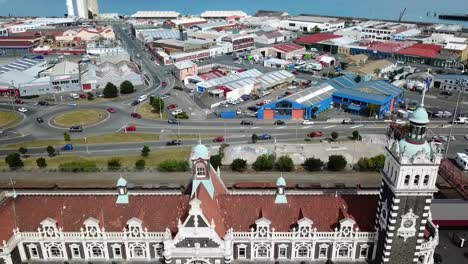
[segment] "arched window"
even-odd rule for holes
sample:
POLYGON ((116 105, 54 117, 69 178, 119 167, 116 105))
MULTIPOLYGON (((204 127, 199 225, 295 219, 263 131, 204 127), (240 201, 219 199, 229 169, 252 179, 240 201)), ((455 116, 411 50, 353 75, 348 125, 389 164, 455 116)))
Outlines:
POLYGON ((142 247, 138 246, 137 246, 133 248, 133 257, 138 258, 145 257, 145 253, 142 247))
POLYGON ((49 257, 54 258, 61 258, 62 256, 62 250, 57 246, 51 246, 49 249, 49 257))
POLYGON ((196 173, 197 177, 205 177, 206 175, 206 165, 203 163, 201 162, 196 164, 196 173))
POLYGON ((104 247, 102 244, 96 243, 92 243, 88 248, 89 256, 92 258, 104 258, 104 247))
POLYGON ((335 248, 336 248, 336 258, 351 258, 352 248, 352 244, 346 243, 340 243, 338 244, 337 244, 335 248))
POLYGON ((307 247, 303 246, 301 248, 300 246, 297 250, 297 257, 309 257, 309 249, 307 247))
POLYGON ((266 258, 270 257, 270 255, 269 246, 267 244, 263 243, 256 245, 255 249, 255 253, 257 258, 266 258))
POLYGON ((429 175, 426 175, 424 176, 423 185, 427 186, 429 182, 429 175))
POLYGON ((404 181, 404 185, 407 186, 409 185, 410 179, 410 175, 406 175, 404 181))
POLYGON ((344 258, 349 257, 350 251, 348 247, 343 246, 338 249, 338 257, 340 257, 344 258))
POLYGON ((414 182, 413 180, 414 185, 419 185, 420 175, 416 175, 414 178, 414 182))

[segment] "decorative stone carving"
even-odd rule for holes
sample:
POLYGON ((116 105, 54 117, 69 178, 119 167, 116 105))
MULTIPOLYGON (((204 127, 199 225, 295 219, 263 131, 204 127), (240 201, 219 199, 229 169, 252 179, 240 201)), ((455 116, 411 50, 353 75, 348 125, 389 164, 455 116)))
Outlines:
POLYGON ((414 214, 412 209, 410 209, 409 212, 402 216, 401 224, 397 232, 398 236, 403 238, 406 243, 407 238, 416 236, 416 221, 419 217, 418 216, 414 214))

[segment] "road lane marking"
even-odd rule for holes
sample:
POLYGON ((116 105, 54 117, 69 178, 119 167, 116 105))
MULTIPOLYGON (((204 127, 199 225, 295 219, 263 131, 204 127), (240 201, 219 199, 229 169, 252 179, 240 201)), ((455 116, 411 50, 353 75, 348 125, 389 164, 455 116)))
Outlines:
POLYGON ((306 126, 301 129, 307 129, 313 127, 311 126, 306 126))
POLYGON ((284 126, 280 126, 282 127, 277 127, 277 129, 283 129, 287 127, 284 126))
POLYGON ((250 129, 259 129, 261 127, 253 127, 250 129))
POLYGON ((333 125, 329 126, 323 128, 325 129, 332 128, 338 126, 336 125, 333 125))
POLYGON ((364 126, 365 125, 358 125, 351 127, 351 129, 352 129, 364 126))

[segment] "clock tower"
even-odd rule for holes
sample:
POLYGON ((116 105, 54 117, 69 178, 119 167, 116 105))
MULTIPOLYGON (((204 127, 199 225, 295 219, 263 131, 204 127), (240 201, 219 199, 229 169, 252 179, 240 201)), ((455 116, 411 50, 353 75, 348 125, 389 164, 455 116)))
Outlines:
POLYGON ((422 105, 409 115, 410 125, 409 132, 406 137, 400 140, 390 140, 385 150, 385 165, 381 172, 382 178, 376 220, 376 230, 378 234, 378 242, 374 252, 375 264, 411 264, 416 263, 433 264, 433 253, 424 255, 420 252, 421 246, 425 241, 424 235, 430 216, 430 207, 433 195, 437 190, 435 185, 439 167, 442 157, 441 150, 436 144, 426 142, 426 132, 429 119, 426 111, 422 105))

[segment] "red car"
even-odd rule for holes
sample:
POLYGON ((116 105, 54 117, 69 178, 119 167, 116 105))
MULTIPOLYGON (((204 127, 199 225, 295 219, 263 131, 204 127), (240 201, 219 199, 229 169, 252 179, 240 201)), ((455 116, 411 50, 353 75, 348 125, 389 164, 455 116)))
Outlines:
POLYGON ((261 101, 263 102, 259 102, 255 104, 258 106, 262 106, 265 105, 265 102, 261 101))
POLYGON ((134 125, 130 125, 132 126, 127 126, 125 129, 126 132, 131 132, 136 131, 136 126, 134 125))
POLYGON ((171 104, 167 106, 167 108, 168 110, 173 109, 175 109, 179 106, 176 104, 171 104))
POLYGON ((222 136, 220 136, 215 138, 214 137, 213 142, 223 143, 224 141, 224 137, 222 136))
POLYGON ((161 85, 164 87, 168 84, 164 81, 160 83, 162 84, 161 85))
POLYGON ((78 96, 82 99, 87 99, 87 96, 85 94, 81 94, 78 96))
POLYGON ((140 119, 141 118, 143 117, 139 114, 137 113, 131 113, 131 117, 140 119))
POLYGON ((307 136, 311 138, 318 137, 323 137, 324 135, 324 133, 323 132, 315 131, 314 132, 308 133, 307 136))
POLYGON ((113 108, 109 108, 106 110, 110 113, 116 113, 116 110, 113 108))
POLYGON ((15 104, 24 104, 24 101, 20 99, 16 99, 15 102, 15 104))

